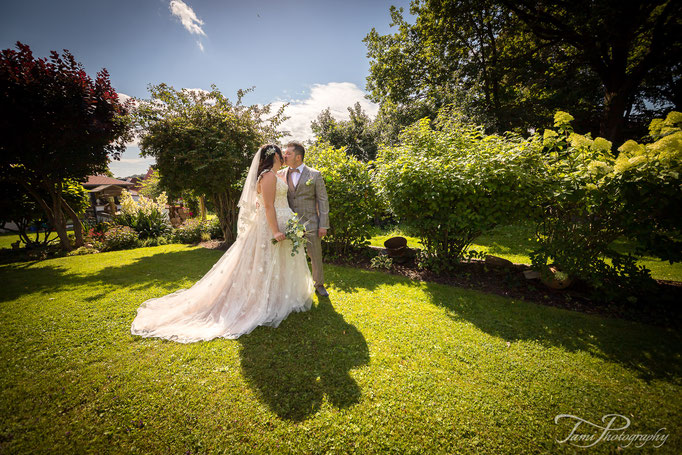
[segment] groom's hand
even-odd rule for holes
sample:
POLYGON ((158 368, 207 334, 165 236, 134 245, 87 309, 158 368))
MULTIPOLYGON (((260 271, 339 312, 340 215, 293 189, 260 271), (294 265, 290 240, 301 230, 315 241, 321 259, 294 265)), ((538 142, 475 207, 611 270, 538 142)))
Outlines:
POLYGON ((321 238, 327 235, 327 229, 325 228, 319 228, 318 231, 318 236, 321 238))

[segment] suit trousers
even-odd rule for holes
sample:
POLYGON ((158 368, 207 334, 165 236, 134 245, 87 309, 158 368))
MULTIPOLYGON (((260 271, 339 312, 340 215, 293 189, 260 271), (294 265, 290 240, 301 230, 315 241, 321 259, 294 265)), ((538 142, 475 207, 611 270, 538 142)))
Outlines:
POLYGON ((306 240, 307 240, 305 248, 307 253, 311 260, 312 270, 312 276, 316 287, 324 285, 324 277, 322 257, 322 253, 321 240, 316 231, 307 231, 305 235, 306 240))

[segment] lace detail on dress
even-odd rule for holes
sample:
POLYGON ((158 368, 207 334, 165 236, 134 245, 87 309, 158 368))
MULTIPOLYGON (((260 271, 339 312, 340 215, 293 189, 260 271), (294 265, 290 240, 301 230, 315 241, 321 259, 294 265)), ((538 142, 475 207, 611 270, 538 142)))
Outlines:
MULTIPOLYGON (((290 209, 288 202, 287 196, 288 190, 288 185, 280 178, 276 175, 276 188, 274 204, 276 211, 279 209, 290 209)), ((259 203, 259 209, 264 209, 264 201, 261 193, 257 193, 257 199, 259 203)))

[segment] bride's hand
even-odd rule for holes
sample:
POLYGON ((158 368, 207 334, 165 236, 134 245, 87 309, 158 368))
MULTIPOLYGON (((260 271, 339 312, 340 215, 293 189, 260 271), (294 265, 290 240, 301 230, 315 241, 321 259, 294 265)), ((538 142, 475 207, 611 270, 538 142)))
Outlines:
POLYGON ((276 232, 274 236, 275 240, 276 240, 279 242, 280 242, 286 239, 286 236, 281 232, 276 232))

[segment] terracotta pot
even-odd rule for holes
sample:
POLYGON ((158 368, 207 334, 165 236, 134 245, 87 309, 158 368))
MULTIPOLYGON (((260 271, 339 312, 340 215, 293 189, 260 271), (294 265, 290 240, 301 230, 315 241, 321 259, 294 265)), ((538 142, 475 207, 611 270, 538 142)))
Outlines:
POLYGON ((550 288, 558 290, 567 288, 574 281, 571 277, 564 273, 554 266, 548 266, 549 276, 541 276, 541 279, 544 284, 550 288), (558 273, 562 275, 561 279, 557 278, 558 273))

